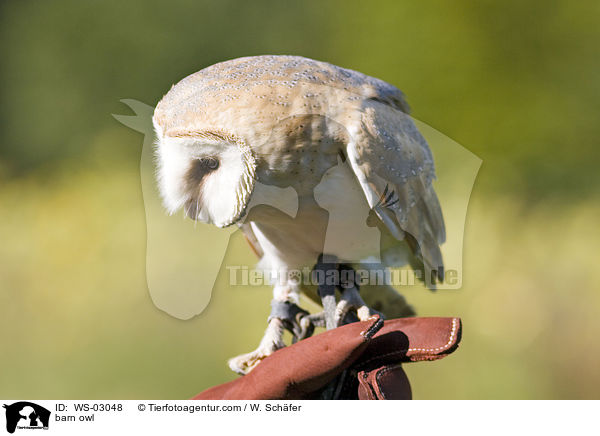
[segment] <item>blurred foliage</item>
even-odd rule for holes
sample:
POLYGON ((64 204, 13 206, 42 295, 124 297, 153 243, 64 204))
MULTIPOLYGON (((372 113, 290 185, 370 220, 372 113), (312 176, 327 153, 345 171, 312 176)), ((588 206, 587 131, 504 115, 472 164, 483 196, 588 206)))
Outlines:
MULTIPOLYGON (((397 85, 407 94, 414 116, 462 144, 484 160, 466 223, 463 290, 431 294, 415 288, 405 292, 423 315, 457 315, 463 317, 466 332, 459 353, 440 362, 407 366, 417 398, 587 398, 598 397, 600 348, 595 340, 600 329, 596 242, 600 243, 597 156, 600 105, 599 2, 533 1, 478 2, 318 1, 127 1, 24 0, 0 3, 0 120, 0 344, 0 396, 18 398, 185 398, 208 386, 233 378, 225 364, 227 358, 253 348, 264 328, 270 294, 267 288, 229 289, 223 276, 207 310, 189 322, 172 318, 153 307, 145 284, 145 221, 138 173, 141 136, 117 123, 110 114, 127 112, 118 100, 131 97, 153 105, 178 80, 213 63, 235 57, 267 53, 304 55, 364 72, 397 85)), ((240 240, 235 240, 240 256, 252 256, 240 240)))
MULTIPOLYGON (((115 124, 109 114, 122 110, 118 99, 131 97, 153 105, 178 79, 216 62, 242 56, 261 54, 297 54, 324 60, 373 75, 399 86, 407 95, 415 116, 464 145, 485 161, 480 184, 500 190, 513 189, 539 197, 561 193, 573 197, 598 191, 598 173, 595 169, 595 147, 600 133, 599 114, 600 86, 596 73, 600 70, 598 1, 481 1, 381 2, 329 1, 281 2, 260 0, 251 2, 231 1, 91 1, 62 0, 2 2, 0 24, 0 41, 3 58, 0 68, 1 105, 0 156, 5 172, 18 173, 68 156, 86 154, 95 135, 115 124)), ((137 149, 132 140, 111 144, 105 152, 134 160, 137 149)))

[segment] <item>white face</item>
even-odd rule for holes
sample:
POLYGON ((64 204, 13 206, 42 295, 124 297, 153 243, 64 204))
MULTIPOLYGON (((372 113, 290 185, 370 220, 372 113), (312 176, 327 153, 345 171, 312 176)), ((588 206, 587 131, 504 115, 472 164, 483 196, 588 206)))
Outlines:
POLYGON ((239 219, 249 198, 248 186, 248 165, 247 158, 237 144, 202 138, 188 137, 164 137, 160 137, 156 150, 158 165, 157 178, 164 205, 171 214, 183 208, 187 216, 193 219, 223 227, 231 224, 239 219))

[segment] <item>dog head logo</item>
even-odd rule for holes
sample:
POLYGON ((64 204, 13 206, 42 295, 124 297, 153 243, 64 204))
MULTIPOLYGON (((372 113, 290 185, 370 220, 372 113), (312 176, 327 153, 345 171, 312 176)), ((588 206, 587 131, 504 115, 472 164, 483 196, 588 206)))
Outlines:
POLYGON ((51 412, 43 407, 31 402, 22 401, 7 405, 2 405, 6 410, 6 428, 9 433, 14 433, 17 428, 22 429, 48 429, 50 416, 51 412))

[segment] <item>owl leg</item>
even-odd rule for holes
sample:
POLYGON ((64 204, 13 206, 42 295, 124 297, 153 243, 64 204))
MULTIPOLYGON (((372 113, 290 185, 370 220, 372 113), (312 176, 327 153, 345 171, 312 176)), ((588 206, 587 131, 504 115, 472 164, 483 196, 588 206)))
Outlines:
POLYGON ((324 321, 326 329, 329 330, 336 328, 338 325, 335 320, 336 306, 335 290, 339 280, 337 257, 321 254, 318 259, 316 264, 312 270, 318 284, 318 293, 321 299, 323 309, 322 317, 324 321))
POLYGON ((311 323, 301 322, 307 318, 308 313, 295 304, 299 297, 297 285, 277 285, 274 289, 274 297, 271 303, 272 310, 268 320, 267 328, 263 337, 256 350, 233 358, 228 361, 229 367, 235 372, 239 374, 246 374, 256 367, 262 360, 270 355, 278 349, 285 347, 283 339, 283 334, 285 329, 289 330, 293 334, 295 339, 301 339, 311 335, 314 327, 311 323))
MULTIPOLYGON (((383 314, 368 307, 360 295, 358 283, 357 284, 354 270, 348 265, 340 265, 340 280, 339 287, 341 291, 341 295, 340 300, 336 307, 335 314, 335 321, 337 326, 344 324, 345 319, 348 321, 347 317, 354 318, 350 316, 354 311, 359 321, 364 321, 377 314, 383 318, 383 314)), ((351 322, 357 319, 355 318, 349 321, 351 322)))

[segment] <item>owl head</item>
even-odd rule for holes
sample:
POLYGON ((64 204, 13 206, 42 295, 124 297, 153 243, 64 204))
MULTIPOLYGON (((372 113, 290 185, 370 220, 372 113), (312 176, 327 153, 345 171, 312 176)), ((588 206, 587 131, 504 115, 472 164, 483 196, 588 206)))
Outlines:
POLYGON ((182 209, 189 218, 221 227, 226 227, 239 221, 244 214, 254 187, 256 164, 252 152, 242 139, 217 131, 164 131, 159 123, 154 119, 154 125, 158 139, 156 149, 158 187, 165 207, 172 214, 182 209))

